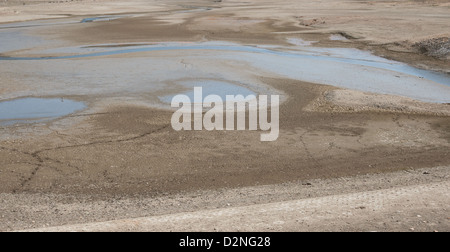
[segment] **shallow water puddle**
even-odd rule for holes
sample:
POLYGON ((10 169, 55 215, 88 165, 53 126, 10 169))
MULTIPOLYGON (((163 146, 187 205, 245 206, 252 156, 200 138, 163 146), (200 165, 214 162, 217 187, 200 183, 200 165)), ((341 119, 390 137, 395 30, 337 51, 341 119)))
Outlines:
POLYGON ((108 16, 103 16, 95 17, 85 18, 81 20, 81 23, 87 23, 103 21, 110 21, 118 19, 129 16, 132 16, 130 15, 123 16, 113 15, 106 15, 108 16))
POLYGON ((53 99, 31 98, 24 98, 8 101, 0 102, 0 125, 6 126, 18 123, 34 123, 58 118, 69 115, 86 108, 85 103, 69 100, 59 99, 51 98, 53 99))
POLYGON ((442 74, 415 68, 402 63, 389 60, 375 56, 368 52, 350 48, 322 48, 306 47, 296 51, 271 50, 257 46, 246 46, 230 43, 205 42, 203 43, 165 43, 153 45, 131 45, 125 49, 116 49, 121 47, 119 43, 116 47, 109 45, 109 47, 95 46, 68 47, 42 51, 39 53, 63 53, 72 55, 60 56, 28 57, 4 57, 0 56, 0 60, 55 60, 88 58, 110 56, 144 52, 182 50, 211 50, 255 53, 270 56, 272 55, 289 58, 298 58, 300 64, 309 59, 315 60, 339 63, 346 63, 361 66, 365 66, 393 71, 418 77, 430 80, 441 84, 450 86, 450 76, 442 74), (79 54, 73 55, 75 53, 79 54))
MULTIPOLYGON (((154 44, 148 43, 69 46, 51 45, 40 49, 29 45, 30 39, 26 44, 14 43, 14 40, 21 40, 20 36, 9 38, 3 42, 16 45, 0 48, 0 72, 13 72, 17 69, 37 68, 41 70, 30 72, 34 79, 41 78, 45 80, 41 85, 52 85, 64 88, 66 94, 74 94, 66 91, 87 83, 100 94, 104 94, 118 86, 130 85, 126 92, 142 92, 142 87, 156 86, 168 80, 179 79, 221 79, 230 84, 234 80, 255 86, 259 83, 246 82, 248 75, 287 78, 320 84, 324 84, 361 91, 404 96, 427 102, 446 103, 450 102, 450 75, 423 70, 401 63, 375 56, 368 52, 347 48, 320 48, 311 46, 311 42, 293 38, 287 39, 292 46, 243 45, 234 43, 215 41, 194 43, 172 42, 154 44), (179 70, 180 62, 196 62, 189 68, 179 70), (28 49, 21 53, 8 53, 9 50, 28 49), (77 74, 70 70, 72 65, 78 67, 77 74), (73 84, 64 86, 55 81, 73 84), (17 61, 10 65, 5 61, 17 61), (165 70, 160 67, 165 64, 165 70), (71 60, 77 59, 76 64, 71 60), (102 60, 108 61, 106 65, 102 60)), ((87 18, 81 22, 92 22, 119 18, 124 16, 106 16, 87 18)), ((220 85, 214 85, 215 93, 221 92, 220 85)), ((21 81, 32 81, 25 76, 21 81)), ((46 96, 48 93, 30 94, 46 96)), ((84 91, 81 95, 92 92, 84 91)), ((331 39, 342 39, 335 36, 331 39)), ((25 74, 28 70, 21 70, 25 74)), ((55 92, 57 96, 61 92, 55 92)))

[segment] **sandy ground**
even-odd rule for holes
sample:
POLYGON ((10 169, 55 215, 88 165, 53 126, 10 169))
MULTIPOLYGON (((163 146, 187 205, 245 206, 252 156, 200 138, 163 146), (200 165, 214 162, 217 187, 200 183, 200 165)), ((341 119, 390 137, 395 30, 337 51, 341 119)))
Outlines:
MULTIPOLYGON (((450 160, 450 125, 448 105, 423 103, 405 98, 365 93, 281 78, 260 77, 259 81, 288 95, 288 99, 281 107, 281 131, 279 141, 261 144, 258 132, 174 132, 170 126, 171 111, 140 106, 111 103, 92 113, 79 114, 46 124, 2 128, 2 140, 0 144, 0 230, 6 231, 154 216, 167 216, 82 226, 67 226, 57 230, 135 230, 207 230, 199 223, 199 216, 211 216, 217 230, 229 230, 227 226, 236 226, 232 230, 262 230, 291 231, 301 230, 384 231, 449 231, 448 213, 448 180, 450 160), (185 222, 176 228, 169 222, 185 217, 185 222), (249 228, 239 227, 241 218, 252 224, 249 228), (258 208, 268 209, 268 215, 254 214, 258 208), (212 210, 230 206, 242 206, 226 210, 212 210), (140 222, 141 226, 131 227, 128 222, 140 222), (342 211, 352 214, 356 217, 342 216, 342 211), (386 204, 380 204, 372 198, 385 200, 386 204), (309 225, 299 225, 295 220, 303 221, 309 225), (390 218, 403 224, 392 224, 390 218), (418 215, 430 218, 422 220, 418 215), (433 171, 415 170, 426 168, 433 171)), ((317 42, 316 46, 351 47, 371 50, 380 55, 425 68, 450 72, 447 49, 449 6, 447 1, 418 2, 414 1, 340 1, 329 0, 317 2, 280 1, 276 3, 265 1, 225 1, 218 3, 211 1, 168 1, 163 3, 150 1, 81 1, 61 3, 51 3, 36 1, 5 1, 0 6, 0 22, 6 22, 53 18, 80 18, 108 14, 146 14, 136 17, 54 29, 38 35, 62 40, 71 45, 175 41, 194 41, 217 40, 243 43, 286 44, 286 36, 317 42), (330 41, 329 36, 342 35, 346 40, 330 41), (193 9, 185 6, 200 6, 199 12, 183 12, 193 9)), ((2 96, 21 86, 2 85, 2 96)), ((5 76, 8 83, 14 83, 14 77, 5 76)))
MULTIPOLYGON (((227 231, 376 231, 393 231, 444 232, 450 229, 450 221, 448 216, 449 196, 448 166, 436 168, 392 173, 387 176, 382 174, 361 176, 328 180, 312 180, 307 183, 289 183, 278 185, 251 187, 234 190, 206 191, 155 199, 118 199, 115 204, 122 206, 117 208, 107 201, 86 202, 77 204, 64 204, 64 196, 52 195, 22 195, 21 201, 31 197, 37 204, 31 212, 18 209, 21 215, 28 215, 35 220, 32 225, 42 228, 26 230, 35 232, 76 231, 88 232, 97 231, 182 231, 206 231, 210 232, 227 231), (92 223, 51 227, 61 219, 76 223, 78 217, 92 223), (58 212, 58 218, 41 217, 38 211, 58 212), (98 221, 114 217, 127 215, 127 219, 103 222, 98 221), (154 217, 132 218, 139 215, 148 216, 149 211, 153 212, 154 217), (89 215, 80 216, 79 211, 88 211, 89 215), (46 206, 49 201, 54 202, 50 209, 46 206), (171 213, 183 209, 184 213, 171 213)), ((8 202, 18 199, 4 194, 1 198, 8 202)))
MULTIPOLYGON (((399 53, 398 57, 405 61, 405 53, 410 52, 422 53, 449 60, 448 40, 450 29, 448 22, 450 4, 448 0, 414 1, 346 1, 332 0, 311 2, 307 1, 279 1, 275 3, 271 1, 255 0, 245 2, 232 0, 217 2, 207 0, 189 1, 133 1, 103 0, 97 1, 85 0, 61 2, 32 1, 28 0, 20 1, 9 0, 0 3, 0 22, 7 22, 86 15, 96 15, 131 13, 152 13, 151 17, 144 18, 140 23, 127 22, 123 27, 134 27, 122 31, 120 25, 114 24, 114 29, 109 32, 101 26, 101 31, 88 29, 83 30, 90 36, 80 36, 73 34, 78 40, 104 40, 137 39, 143 36, 148 40, 150 30, 158 27, 148 21, 171 22, 177 29, 166 29, 164 34, 160 30, 158 35, 169 35, 188 39, 187 35, 200 35, 212 40, 255 40, 260 43, 266 40, 275 40, 288 34, 316 37, 321 34, 329 35, 331 33, 340 34, 354 41, 363 41, 365 46, 375 45, 378 47, 370 49, 394 51, 399 53), (206 13, 198 12, 176 12, 182 10, 192 10, 191 7, 209 8, 206 13), (183 27, 189 28, 187 33, 183 27)), ((447 61, 446 65, 434 64, 437 68, 445 69, 449 66, 447 61)), ((423 66, 432 64, 425 58, 414 58, 424 61, 423 66)))

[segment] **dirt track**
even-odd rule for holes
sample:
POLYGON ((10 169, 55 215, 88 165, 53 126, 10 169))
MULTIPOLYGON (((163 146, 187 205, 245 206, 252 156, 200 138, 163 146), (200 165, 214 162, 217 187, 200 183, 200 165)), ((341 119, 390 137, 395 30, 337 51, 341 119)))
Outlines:
MULTIPOLYGON (((18 209, 16 216, 26 215, 34 221, 32 226, 41 228, 27 230, 44 232, 67 231, 222 231, 403 231, 425 231, 429 232, 448 231, 450 227, 448 212, 449 199, 448 190, 448 167, 398 172, 389 174, 369 175, 328 180, 311 180, 307 183, 301 184, 297 183, 243 188, 233 190, 205 191, 153 199, 149 198, 131 199, 116 199, 114 205, 109 201, 80 202, 68 204, 64 195, 22 195, 20 199, 10 195, 3 195, 4 200, 11 203, 15 200, 28 201, 31 197, 36 203, 32 210, 18 209), (42 216, 41 211, 59 213, 52 216, 42 216), (80 217, 85 224, 67 225, 80 222, 80 217), (47 202, 54 202, 49 209, 47 202)), ((20 228, 30 228, 29 224, 21 221, 19 216, 20 228)))
MULTIPOLYGON (((448 187, 448 166, 450 162, 450 120, 448 116, 448 105, 423 103, 409 100, 400 102, 393 97, 356 93, 331 87, 282 78, 260 76, 259 81, 286 94, 287 101, 281 107, 281 129, 279 141, 261 144, 258 132, 175 132, 170 126, 171 111, 118 103, 107 103, 92 113, 84 113, 46 124, 2 128, 0 147, 0 169, 1 231, 40 227, 46 224, 36 220, 48 214, 52 226, 157 215, 163 213, 140 209, 129 216, 120 211, 104 219, 98 217, 99 209, 91 213, 77 213, 78 220, 59 212, 67 206, 84 211, 83 204, 87 202, 107 202, 108 207, 119 208, 123 206, 110 199, 134 200, 143 198, 162 201, 171 195, 188 195, 198 192, 204 192, 211 197, 219 190, 244 190, 262 185, 277 185, 285 183, 302 184, 315 179, 332 179, 368 174, 381 174, 388 179, 391 172, 441 166, 440 174, 444 177, 437 190, 448 187), (30 195, 38 197, 54 197, 48 195, 62 195, 64 207, 53 208, 51 202, 42 207, 41 214, 26 210, 37 205, 30 195), (359 97, 350 104, 345 98, 349 96, 359 97)), ((58 27, 42 33, 43 29, 37 29, 39 36, 64 40, 69 45, 174 41, 230 41, 242 43, 286 44, 286 36, 299 37, 325 47, 354 47, 372 50, 380 55, 416 65, 448 72, 450 68, 446 52, 436 55, 421 54, 413 44, 449 35, 449 6, 446 1, 427 3, 401 1, 391 2, 348 2, 328 1, 295 5, 290 0, 279 3, 260 1, 241 3, 237 1, 225 1, 221 4, 210 1, 194 1, 188 4, 212 9, 198 12, 180 12, 188 9, 176 1, 155 5, 138 1, 134 6, 115 1, 104 1, 97 3, 82 1, 75 3, 25 5, 0 5, 1 22, 46 18, 63 13, 60 17, 76 18, 108 13, 151 13, 152 15, 89 24, 58 27), (344 34, 347 41, 329 41, 331 34, 344 34), (83 11, 88 4, 96 7, 88 12, 83 11), (420 14, 421 22, 414 22, 420 14)), ((448 220, 444 218, 447 195, 436 195, 435 199, 439 204, 439 214, 434 216, 438 230, 448 231, 448 220)), ((23 89, 20 83, 16 85, 14 77, 5 76, 0 88, 3 95, 23 89)), ((172 208, 171 213, 209 209, 208 200, 203 198, 198 202, 199 208, 172 208)), ((317 219, 308 230, 325 230, 325 226, 317 219)), ((418 193, 409 187, 417 184, 405 184, 408 197, 416 197, 418 193)), ((361 184, 351 197, 359 197, 366 188, 361 184)), ((338 221, 334 230, 353 230, 338 221)), ((239 205, 252 205, 252 201, 246 198, 237 200, 239 205)), ((361 219, 354 219, 362 227, 355 230, 368 230, 371 226, 364 226, 361 219)), ((278 230, 303 230, 293 224, 278 230)), ((379 211, 374 216, 361 218, 381 219, 385 212, 379 211)), ((416 209, 432 212, 437 209, 425 208, 421 202, 416 209)), ((431 194, 437 189, 424 185, 422 189, 431 194)), ((93 104, 102 96, 83 98, 93 104)), ((391 213, 405 206, 404 201, 400 206, 385 210, 391 213)), ((405 226, 398 229, 390 225, 385 230, 404 230, 405 226)), ((416 218, 405 214, 398 218, 416 218)), ((326 198, 321 200, 326 205, 331 202, 326 198)), ((248 211, 260 206, 249 206, 248 211)), ((361 204, 364 200, 350 204, 361 204)), ((349 179, 346 185, 354 183, 349 179)))
POLYGON ((448 182, 443 183, 376 191, 326 197, 307 200, 301 200, 243 207, 208 211, 202 211, 172 215, 122 220, 100 223, 95 223, 30 230, 34 232, 119 232, 124 230, 134 232, 190 232, 194 231, 207 232, 241 232, 274 231, 294 232, 303 231, 405 231, 419 231, 438 232, 439 230, 448 231, 450 227, 445 209, 450 205, 448 192, 449 188, 448 182), (405 211, 395 211, 399 206, 406 207, 405 211), (426 212, 426 218, 422 217, 421 212, 426 212), (433 194, 432 201, 426 195, 433 194), (434 214, 429 214, 430 209, 434 214))

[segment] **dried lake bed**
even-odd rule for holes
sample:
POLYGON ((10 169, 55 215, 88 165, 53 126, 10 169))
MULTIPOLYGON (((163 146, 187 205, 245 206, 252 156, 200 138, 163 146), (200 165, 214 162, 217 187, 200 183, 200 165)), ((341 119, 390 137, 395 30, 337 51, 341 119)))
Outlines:
MULTIPOLYGON (((235 2, 191 1, 138 1, 128 2, 104 0, 96 2, 42 3, 15 6, 11 0, 0 11, 0 87, 0 230, 14 230, 151 216, 152 220, 140 219, 142 223, 162 223, 157 229, 184 230, 204 230, 201 225, 172 227, 163 223, 189 212, 215 215, 218 219, 217 230, 228 230, 238 222, 206 210, 239 206, 251 206, 227 211, 227 216, 239 215, 246 216, 241 224, 253 230, 344 230, 448 230, 446 190, 450 166, 449 71, 444 49, 440 58, 415 51, 415 41, 409 41, 411 36, 424 40, 441 36, 448 25, 445 3, 435 7, 420 3, 394 3, 409 6, 400 10, 384 2, 354 3, 280 1, 276 4, 262 1, 235 2), (269 143, 259 142, 260 132, 242 131, 174 131, 170 125, 172 96, 179 94, 191 96, 195 86, 203 87, 204 94, 230 95, 281 94, 279 140, 269 143), (264 225, 247 225, 256 209, 279 212, 264 217, 264 225), (329 206, 325 221, 312 213, 329 206), (282 210, 277 208, 279 201, 289 201, 282 210), (299 206, 312 207, 306 213, 298 210, 299 206), (425 222, 416 222, 416 215, 424 216, 425 222), (348 212, 352 218, 342 217, 342 212, 348 212), (419 15, 422 21, 411 25, 419 15), (277 229, 272 223, 284 223, 277 229), (296 201, 313 197, 313 201, 296 201)), ((126 222, 99 224, 94 228, 110 227, 126 228, 126 222)), ((429 42, 434 46, 420 50, 435 55, 434 44, 429 42)), ((81 227, 67 226, 73 231, 81 227)), ((152 225, 140 229, 156 228, 152 225)))

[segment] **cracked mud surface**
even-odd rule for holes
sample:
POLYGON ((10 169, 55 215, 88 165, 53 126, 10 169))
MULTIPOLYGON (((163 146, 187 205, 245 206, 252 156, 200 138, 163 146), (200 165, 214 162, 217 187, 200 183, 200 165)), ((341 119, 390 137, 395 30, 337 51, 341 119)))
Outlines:
MULTIPOLYGON (((280 79, 264 79, 264 82, 290 94, 290 99, 280 107, 280 139, 272 143, 259 142, 259 132, 174 132, 169 123, 172 112, 133 106, 111 108, 99 113, 86 116, 75 125, 71 124, 58 128, 49 134, 24 138, 18 138, 0 143, 0 196, 2 211, 0 230, 14 230, 159 215, 218 208, 227 202, 244 206, 253 205, 256 201, 245 192, 255 186, 289 184, 294 186, 282 189, 290 195, 307 192, 297 186, 314 184, 315 179, 321 179, 326 186, 335 178, 349 177, 367 174, 380 174, 383 180, 373 184, 374 188, 397 186, 395 182, 385 183, 385 179, 395 180, 391 172, 450 165, 450 138, 449 134, 450 120, 444 116, 379 112, 306 112, 304 108, 322 94, 336 88, 280 79), (185 197, 200 194, 205 196, 185 204, 185 197), (224 197, 221 192, 233 191, 232 196, 224 197), (39 199, 54 202, 50 204, 34 202, 39 199), (100 209, 98 204, 106 206, 106 212, 100 209), (212 197, 216 197, 217 203, 210 202, 212 197), (85 208, 93 204, 92 211, 85 208)), ((381 215, 371 214, 365 220, 375 219, 367 225, 360 219, 359 226, 352 228, 334 218, 336 226, 323 226, 325 222, 308 222, 310 227, 302 229, 292 223, 279 230, 373 230, 410 231, 409 227, 425 231, 449 231, 442 208, 431 210, 421 205, 404 214, 385 213, 381 215), (381 216, 389 216, 401 220, 402 226, 387 223, 381 227, 377 223, 382 223, 381 216), (428 217, 429 223, 417 223, 409 215, 418 213, 428 217)), ((357 192, 363 191, 373 175, 369 175, 359 186, 350 178, 347 183, 357 192)), ((276 202, 299 198, 273 196, 262 202, 276 202)), ((445 182, 448 178, 448 168, 442 168, 440 172, 445 182)), ((328 189, 320 187, 314 192, 323 195, 328 189)), ((336 188, 332 194, 343 193, 342 188, 336 188)), ((121 230, 133 230, 123 225, 121 230)), ((196 227, 187 230, 200 230, 200 225, 196 227)), ((266 230, 278 230, 274 226, 266 230)), ((405 184, 416 184, 412 181, 405 184)))
POLYGON ((70 128, 43 136, 2 142, 0 155, 4 169, 0 188, 2 192, 80 193, 101 197, 112 195, 140 195, 155 196, 164 193, 175 193, 217 188, 250 186, 320 178, 331 178, 378 172, 387 172, 406 169, 437 166, 450 164, 448 133, 450 122, 447 117, 379 112, 328 113, 303 111, 305 107, 323 92, 335 88, 279 79, 264 79, 265 82, 291 95, 280 111, 280 139, 272 143, 259 142, 259 132, 191 132, 187 131, 175 132, 170 125, 171 112, 139 107, 114 107, 100 114, 91 115, 77 125, 74 132, 70 128))
MULTIPOLYGON (((307 226, 289 225, 278 228, 269 217, 260 230, 286 230, 407 231, 411 228, 427 231, 449 231, 447 194, 432 195, 435 190, 448 188, 450 157, 450 120, 448 116, 448 105, 423 103, 397 97, 369 94, 287 79, 261 77, 259 82, 286 93, 288 99, 281 107, 279 140, 272 143, 259 142, 260 132, 175 132, 169 124, 172 112, 141 106, 108 101, 90 110, 47 123, 0 128, 0 227, 2 231, 192 212, 233 207, 250 206, 247 211, 251 215, 259 205, 341 194, 362 193, 362 201, 349 201, 350 212, 361 212, 363 206, 378 209, 372 195, 395 195, 396 188, 423 185, 424 191, 418 206, 403 200, 396 205, 383 205, 382 211, 353 218, 344 218, 330 208, 325 211, 325 221, 315 214, 315 221, 303 220, 307 226), (426 216, 428 223, 417 220, 417 215, 426 216), (430 189, 426 185, 444 185, 430 189), (407 212, 408 205, 417 207, 407 212), (385 189, 394 191, 371 192, 385 189)), ((435 1, 431 3, 362 1, 358 2, 324 1, 319 11, 315 3, 291 6, 295 1, 285 1, 281 4, 268 1, 227 1, 219 4, 208 1, 192 1, 193 5, 214 7, 196 12, 179 5, 180 1, 172 1, 159 5, 149 5, 147 1, 137 1, 133 7, 116 0, 22 6, 18 1, 2 2, 0 10, 2 22, 48 18, 69 18, 75 20, 98 15, 105 9, 112 13, 144 13, 144 16, 87 24, 83 26, 55 26, 40 35, 49 38, 55 37, 73 45, 121 43, 128 45, 166 41, 230 41, 245 44, 286 44, 286 38, 300 38, 306 41, 319 41, 313 45, 324 47, 352 47, 371 50, 378 55, 425 68, 448 72, 449 60, 420 55, 407 46, 438 37, 449 37, 441 32, 448 29, 448 1, 435 1), (331 34, 341 34, 347 41, 329 41, 331 34), (98 8, 85 8, 88 3, 98 8), (419 16, 423 22, 413 23, 419 16)), ((20 72, 11 71, 1 77, 0 95, 43 91, 36 87, 31 90, 17 79, 20 72)), ((67 97, 95 103, 105 97, 90 94, 95 97, 67 97)), ((190 62, 180 60, 180 65, 189 70, 190 62)), ((325 206, 335 198, 318 200, 325 206)), ((303 217, 313 215, 315 208, 305 212, 303 217)))

